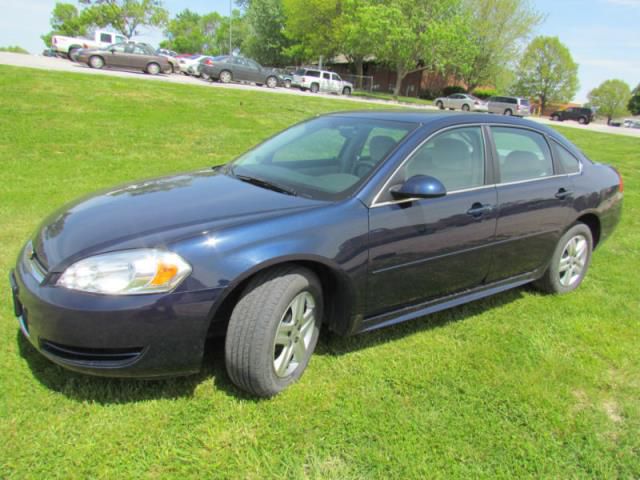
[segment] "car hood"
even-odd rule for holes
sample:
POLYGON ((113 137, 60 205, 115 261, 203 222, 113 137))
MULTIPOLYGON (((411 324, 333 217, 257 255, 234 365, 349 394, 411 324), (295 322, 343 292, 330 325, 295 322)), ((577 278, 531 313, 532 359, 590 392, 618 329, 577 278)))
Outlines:
POLYGON ((129 248, 160 247, 179 240, 233 225, 267 219, 294 211, 322 206, 325 202, 279 193, 253 185, 214 171, 208 170, 130 183, 85 197, 56 211, 43 222, 32 240, 35 253, 39 261, 50 271, 60 271, 73 262, 90 255, 129 248))

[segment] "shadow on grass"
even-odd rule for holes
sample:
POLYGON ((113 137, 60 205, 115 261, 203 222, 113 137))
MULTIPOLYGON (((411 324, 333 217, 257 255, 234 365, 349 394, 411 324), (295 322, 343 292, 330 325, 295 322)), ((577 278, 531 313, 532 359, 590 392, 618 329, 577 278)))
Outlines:
MULTIPOLYGON (((18 330, 17 339, 20 354, 27 362, 35 378, 48 389, 58 392, 73 400, 93 402, 106 405, 111 404, 122 404, 161 399, 175 399, 193 396, 197 386, 206 381, 212 381, 215 387, 227 395, 250 402, 259 402, 265 399, 255 398, 235 387, 228 378, 224 364, 224 338, 211 339, 207 343, 201 371, 195 375, 159 380, 152 380, 109 378, 86 375, 67 370, 51 362, 36 350, 18 330)), ((500 307, 517 300, 522 297, 523 288, 503 292, 498 295, 382 329, 350 337, 342 337, 323 331, 315 353, 319 355, 337 356, 391 342, 416 333, 444 327, 449 323, 463 321, 487 310, 500 307)))

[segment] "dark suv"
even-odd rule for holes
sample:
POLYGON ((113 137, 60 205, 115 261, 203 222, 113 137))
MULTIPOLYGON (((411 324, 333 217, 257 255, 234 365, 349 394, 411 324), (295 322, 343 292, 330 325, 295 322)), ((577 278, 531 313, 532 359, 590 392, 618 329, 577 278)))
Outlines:
POLYGON ((573 120, 577 121, 581 124, 587 124, 593 121, 594 117, 594 112, 589 108, 575 107, 571 107, 564 110, 556 111, 551 114, 550 119, 556 121, 573 120))

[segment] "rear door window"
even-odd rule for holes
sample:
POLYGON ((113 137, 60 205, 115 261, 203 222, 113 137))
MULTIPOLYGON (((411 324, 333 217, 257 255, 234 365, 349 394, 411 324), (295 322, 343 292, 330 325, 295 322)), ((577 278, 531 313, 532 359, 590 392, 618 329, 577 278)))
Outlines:
POLYGON ((553 164, 550 149, 543 135, 533 131, 519 128, 505 127, 490 127, 499 159, 500 177, 502 183, 516 182, 541 178, 553 175, 553 164))
POLYGON ((565 148, 556 142, 554 141, 552 142, 554 153, 562 168, 563 173, 570 174, 580 173, 580 161, 571 153, 565 148))

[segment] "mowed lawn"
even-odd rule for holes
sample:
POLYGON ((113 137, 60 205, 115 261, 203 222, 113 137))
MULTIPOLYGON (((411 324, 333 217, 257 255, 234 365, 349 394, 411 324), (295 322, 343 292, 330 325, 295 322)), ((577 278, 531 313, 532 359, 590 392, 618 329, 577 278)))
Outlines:
POLYGON ((592 158, 618 167, 625 180, 624 217, 614 236, 595 252, 592 267, 581 289, 563 297, 545 296, 524 288, 395 327, 346 339, 325 335, 302 380, 277 398, 259 401, 243 395, 229 383, 223 367, 222 342, 212 342, 201 375, 157 382, 93 378, 65 371, 42 358, 20 337, 12 309, 7 276, 19 249, 45 215, 62 204, 92 190, 134 179, 205 167, 228 160, 265 137, 297 121, 322 112, 359 108, 363 105, 323 98, 292 96, 0 67, 0 378, 0 478, 256 478, 586 478, 640 478, 640 196, 640 139, 565 129, 561 130, 592 158))

